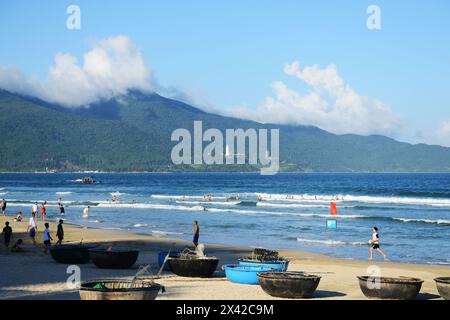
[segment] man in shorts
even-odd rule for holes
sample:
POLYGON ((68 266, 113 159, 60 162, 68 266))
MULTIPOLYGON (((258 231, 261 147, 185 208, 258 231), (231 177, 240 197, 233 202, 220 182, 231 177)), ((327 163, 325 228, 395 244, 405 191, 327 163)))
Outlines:
POLYGON ((374 250, 375 250, 381 254, 384 258, 385 261, 387 261, 387 257, 386 255, 380 248, 379 242, 380 240, 377 227, 373 227, 372 232, 372 238, 373 239, 369 240, 370 248, 370 255, 369 260, 372 260, 373 258, 374 250))

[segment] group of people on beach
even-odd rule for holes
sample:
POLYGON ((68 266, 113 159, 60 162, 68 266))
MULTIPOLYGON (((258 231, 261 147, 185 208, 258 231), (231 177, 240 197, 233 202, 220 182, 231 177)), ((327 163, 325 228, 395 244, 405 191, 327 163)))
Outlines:
MULTIPOLYGON (((36 237, 38 230, 36 219, 36 214, 32 212, 32 216, 29 221, 26 232, 32 241, 33 245, 37 245, 36 237)), ((44 223, 43 239, 44 249, 44 253, 47 254, 53 240, 50 234, 50 226, 48 222, 44 223)), ((2 233, 5 247, 9 248, 11 241, 13 237, 13 230, 10 225, 9 221, 6 221, 2 233)), ((57 228, 56 236, 59 240, 55 244, 62 244, 64 237, 63 220, 60 218, 57 228)), ((24 252, 23 245, 23 239, 19 238, 13 246, 11 251, 16 252, 24 252)))
MULTIPOLYGON (((37 245, 36 238, 38 230, 37 219, 38 217, 39 205, 37 201, 31 206, 31 214, 26 231, 32 241, 33 245, 37 245)), ((42 202, 40 207, 41 215, 41 220, 45 222, 44 226, 43 236, 44 252, 48 253, 49 248, 53 239, 50 234, 50 224, 45 221, 47 212, 46 207, 47 201, 42 202)), ((9 221, 6 221, 2 233, 5 247, 9 249, 13 235, 13 231, 9 221)), ((61 244, 64 238, 63 220, 60 218, 57 228, 56 236, 59 240, 55 244, 61 244)), ((16 252, 24 252, 23 245, 23 239, 19 238, 13 246, 12 245, 11 251, 16 252)), ((3 198, 0 205, 2 209, 2 215, 5 221, 7 218, 7 214, 6 212, 7 202, 3 198)), ((19 223, 23 221, 23 214, 20 210, 15 216, 14 221, 19 223)), ((64 206, 60 197, 58 204, 61 214, 64 214, 64 206)))

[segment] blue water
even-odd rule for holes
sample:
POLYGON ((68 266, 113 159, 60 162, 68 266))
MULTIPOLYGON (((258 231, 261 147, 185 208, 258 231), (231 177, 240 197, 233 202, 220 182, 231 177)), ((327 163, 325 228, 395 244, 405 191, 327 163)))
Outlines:
POLYGON ((68 222, 99 228, 119 229, 165 237, 173 237, 192 240, 193 220, 198 220, 201 228, 200 242, 222 244, 256 246, 270 248, 296 249, 352 259, 368 259, 368 241, 371 237, 371 228, 378 225, 381 238, 381 247, 392 261, 413 262, 450 265, 450 174, 305 174, 289 173, 267 176, 251 173, 153 173, 117 174, 95 173, 94 178, 101 182, 91 185, 84 185, 79 181, 86 174, 0 174, 0 196, 8 200, 8 213, 23 211, 28 217, 33 201, 48 201, 48 218, 55 221, 60 217, 56 202, 61 197, 66 206, 66 218, 68 222), (332 195, 339 195, 338 208, 338 228, 334 230, 325 228, 332 195), (81 218, 83 206, 91 204, 89 219, 81 218), (240 194, 240 201, 231 199, 227 202, 224 197, 240 194), (204 203, 204 194, 213 194, 212 202, 204 203), (111 202, 112 194, 116 194, 119 199, 115 204, 111 202), (261 194, 263 201, 257 201, 256 194, 261 194), (292 195, 295 199, 286 199, 286 195, 292 195))

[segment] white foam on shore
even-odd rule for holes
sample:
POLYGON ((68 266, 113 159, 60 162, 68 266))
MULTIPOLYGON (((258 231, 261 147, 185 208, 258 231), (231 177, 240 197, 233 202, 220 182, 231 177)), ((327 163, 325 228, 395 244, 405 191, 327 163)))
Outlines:
POLYGON ((330 206, 326 205, 306 204, 285 204, 277 203, 263 202, 259 202, 255 205, 265 207, 285 208, 327 208, 330 206))
POLYGON ((361 242, 349 242, 334 240, 319 240, 309 239, 297 238, 298 243, 299 242, 308 243, 320 244, 329 245, 341 245, 346 246, 344 245, 351 246, 361 246, 366 245, 369 243, 361 242))
POLYGON ((405 218, 393 218, 391 219, 407 223, 408 222, 417 222, 422 223, 437 224, 450 225, 450 220, 440 219, 433 220, 431 219, 423 219, 405 218))
POLYGON ((210 201, 189 201, 177 200, 176 203, 183 204, 192 204, 209 205, 213 205, 230 206, 236 205, 240 202, 228 202, 210 201))
MULTIPOLYGON (((161 199, 172 199, 176 200, 191 199, 195 199, 204 200, 204 196, 198 196, 172 195, 151 195, 152 198, 161 199)), ((223 196, 212 196, 212 199, 227 199, 223 196)))
POLYGON ((255 193, 255 196, 261 196, 263 200, 289 202, 324 202, 328 203, 331 201, 338 202, 354 202, 367 203, 382 204, 386 203, 393 204, 425 205, 434 206, 441 206, 445 207, 450 206, 450 199, 430 198, 405 197, 373 196, 338 195, 339 200, 332 200, 333 195, 311 195, 307 194, 301 195, 289 195, 292 199, 287 199, 287 194, 277 194, 255 193))
POLYGON ((283 215, 313 218, 323 218, 350 219, 365 218, 369 216, 363 215, 345 215, 331 216, 328 214, 306 213, 283 212, 271 211, 248 210, 232 209, 208 208, 207 207, 207 212, 230 212, 242 214, 251 214, 274 215, 283 215))
POLYGON ((155 230, 151 230, 152 235, 153 234, 164 235, 181 235, 184 233, 175 232, 165 231, 155 230))
POLYGON ((103 203, 99 203, 97 207, 110 208, 124 208, 147 209, 155 209, 170 210, 193 211, 203 211, 203 207, 201 206, 191 206, 193 207, 177 205, 159 204, 136 203, 119 203, 101 202, 103 203))

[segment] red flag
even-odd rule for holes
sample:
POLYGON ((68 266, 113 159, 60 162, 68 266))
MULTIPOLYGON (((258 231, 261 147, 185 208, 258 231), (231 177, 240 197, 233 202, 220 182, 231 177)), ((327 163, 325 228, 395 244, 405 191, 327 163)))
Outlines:
POLYGON ((330 205, 330 215, 336 215, 338 214, 337 209, 336 203, 335 202, 331 202, 330 205))

